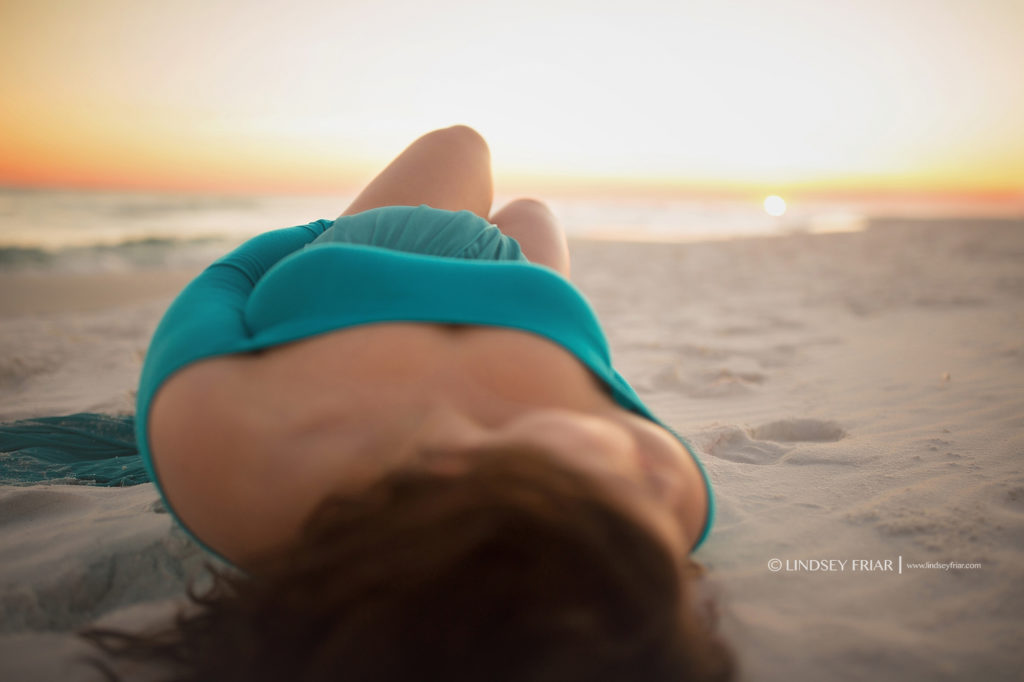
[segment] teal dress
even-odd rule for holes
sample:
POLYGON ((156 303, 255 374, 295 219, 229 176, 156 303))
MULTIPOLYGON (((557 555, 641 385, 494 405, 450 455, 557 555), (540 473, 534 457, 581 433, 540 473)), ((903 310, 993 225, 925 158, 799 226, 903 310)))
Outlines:
MULTIPOLYGON (((156 391, 175 372, 204 358, 259 350, 345 328, 372 323, 400 321, 496 326, 531 332, 559 344, 582 362, 606 386, 618 405, 664 427, 612 366, 608 344, 592 308, 580 292, 554 270, 525 261, 517 243, 481 218, 467 211, 449 212, 422 206, 381 208, 332 221, 322 220, 258 235, 211 265, 180 293, 159 324, 146 356, 137 396, 136 441, 147 472, 172 515, 151 456, 147 430, 149 411, 156 391)), ((709 477, 687 441, 675 434, 698 465, 708 491, 709 507, 707 520, 697 546, 709 535, 714 509, 709 477)))

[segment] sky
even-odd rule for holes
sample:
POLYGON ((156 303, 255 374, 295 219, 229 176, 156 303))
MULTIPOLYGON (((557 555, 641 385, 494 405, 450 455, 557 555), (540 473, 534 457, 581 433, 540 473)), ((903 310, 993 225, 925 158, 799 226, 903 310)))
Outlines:
POLYGON ((360 185, 419 134, 458 122, 472 125, 489 140, 498 185, 521 191, 676 193, 954 194, 982 199, 1024 201, 1024 0, 695 1, 520 0, 516 2, 317 0, 278 2, 186 0, 0 0, 0 184, 225 192, 345 192, 360 185))

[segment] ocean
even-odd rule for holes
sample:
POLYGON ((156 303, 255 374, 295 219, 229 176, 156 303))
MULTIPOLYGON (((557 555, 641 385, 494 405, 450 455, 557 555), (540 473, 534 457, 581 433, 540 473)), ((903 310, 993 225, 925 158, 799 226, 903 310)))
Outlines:
MULTIPOLYGON (((352 196, 224 196, 0 187, 0 271, 108 272, 153 269, 188 269, 202 267, 253 235, 269 230, 337 216, 351 200, 352 196)), ((824 203, 791 206, 783 217, 770 217, 759 203, 732 200, 585 198, 555 198, 547 199, 571 238, 637 241, 702 241, 803 232, 856 231, 894 215, 924 220, 937 218, 934 207, 824 203)), ((508 198, 498 196, 495 207, 508 198)), ((1024 217, 1024 207, 1015 216, 1024 217)))

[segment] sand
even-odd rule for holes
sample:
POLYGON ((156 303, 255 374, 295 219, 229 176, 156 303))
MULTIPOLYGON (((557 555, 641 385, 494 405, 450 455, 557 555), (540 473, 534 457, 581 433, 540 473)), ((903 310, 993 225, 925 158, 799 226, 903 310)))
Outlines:
MULTIPOLYGON (((1024 596, 1024 223, 910 222, 887 221, 860 233, 789 236, 691 244, 573 243, 576 281, 593 302, 608 332, 616 364, 654 411, 698 446, 716 487, 720 515, 712 536, 695 557, 710 569, 705 588, 717 601, 723 632, 734 645, 746 680, 1016 680, 1024 664, 1021 642, 1024 596)), ((186 579, 201 577, 204 557, 170 522, 151 485, 119 489, 43 485, 0 490, 0 680, 95 680, 73 657, 86 650, 70 633, 76 627, 95 622, 135 625, 161 621, 180 601, 186 579)), ((37 276, 4 274, 0 279, 0 420, 79 411, 129 412, 143 352, 162 311, 190 272, 141 275, 62 276, 43 283, 37 276)))

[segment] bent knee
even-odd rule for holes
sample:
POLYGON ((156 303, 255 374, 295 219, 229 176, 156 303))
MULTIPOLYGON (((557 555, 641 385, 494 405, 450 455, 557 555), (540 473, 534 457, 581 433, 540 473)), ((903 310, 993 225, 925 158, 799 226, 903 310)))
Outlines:
POLYGON ((538 199, 527 197, 518 198, 508 203, 506 209, 528 211, 540 211, 549 214, 553 213, 546 203, 538 199))
POLYGON ((486 141, 481 134, 469 126, 462 124, 458 124, 446 128, 438 129, 426 134, 423 139, 427 139, 451 147, 455 147, 473 153, 489 155, 489 149, 486 141))
POLYGON ((442 131, 463 141, 469 144, 477 144, 485 146, 487 143, 481 134, 473 128, 464 124, 458 124, 442 129, 442 131))

